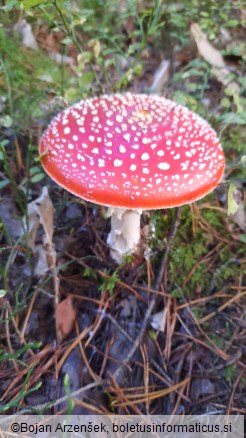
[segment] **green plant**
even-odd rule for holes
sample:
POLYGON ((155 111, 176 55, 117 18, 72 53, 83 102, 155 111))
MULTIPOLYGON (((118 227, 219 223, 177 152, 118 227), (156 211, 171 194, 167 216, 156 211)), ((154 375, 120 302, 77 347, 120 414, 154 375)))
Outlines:
POLYGON ((189 24, 194 21, 198 22, 202 29, 208 36, 209 40, 214 40, 220 29, 223 28, 232 29, 243 24, 243 18, 239 13, 240 9, 244 3, 240 0, 232 2, 228 0, 224 1, 220 0, 216 2, 212 0, 204 0, 200 1, 194 0, 189 1, 185 0, 181 3, 172 2, 168 0, 166 7, 166 19, 169 24, 171 37, 176 41, 183 46, 189 44, 189 24))
POLYGON ((101 283, 99 287, 99 290, 102 291, 106 291, 112 296, 114 289, 119 281, 120 281, 120 279, 118 275, 118 270, 120 269, 116 269, 112 274, 110 274, 107 272, 104 273, 107 275, 101 278, 101 283))
POLYGON ((70 381, 69 375, 66 373, 64 377, 63 384, 64 384, 64 388, 67 398, 67 406, 66 415, 68 415, 72 414, 74 407, 74 402, 72 398, 71 399, 70 381))

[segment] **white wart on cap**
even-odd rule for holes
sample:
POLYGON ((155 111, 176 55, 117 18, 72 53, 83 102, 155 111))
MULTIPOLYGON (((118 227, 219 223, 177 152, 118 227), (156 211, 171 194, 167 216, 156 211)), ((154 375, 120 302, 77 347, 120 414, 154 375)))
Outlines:
POLYGON ((124 95, 116 94, 82 101, 67 109, 55 117, 43 135, 40 144, 41 159, 43 166, 52 179, 67 190, 88 201, 109 206, 137 209, 157 209, 177 206, 191 202, 201 198, 214 189, 222 177, 224 168, 224 154, 215 132, 207 122, 186 108, 162 97, 151 95, 133 95, 128 93, 124 95))

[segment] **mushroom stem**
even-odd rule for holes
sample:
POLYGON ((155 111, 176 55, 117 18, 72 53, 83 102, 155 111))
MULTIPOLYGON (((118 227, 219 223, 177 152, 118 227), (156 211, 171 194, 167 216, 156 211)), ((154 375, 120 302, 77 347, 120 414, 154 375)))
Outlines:
POLYGON ((110 254, 116 263, 121 263, 124 256, 131 254, 136 251, 138 245, 140 240, 140 217, 143 210, 133 210, 121 208, 109 207, 107 215, 109 217, 111 217, 111 230, 107 238, 107 242, 111 249, 110 254))

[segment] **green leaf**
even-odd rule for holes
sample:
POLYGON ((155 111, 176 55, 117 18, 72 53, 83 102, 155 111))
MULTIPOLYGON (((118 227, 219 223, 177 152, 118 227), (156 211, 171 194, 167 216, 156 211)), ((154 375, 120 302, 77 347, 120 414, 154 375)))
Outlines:
POLYGON ((241 234, 240 238, 242 242, 246 243, 246 234, 241 234))
POLYGON ((6 294, 7 293, 6 290, 0 289, 0 298, 3 298, 6 294))
POLYGON ((36 183, 41 181, 45 176, 44 173, 38 173, 33 176, 31 178, 32 183, 36 183))
POLYGON ((84 270, 82 275, 84 276, 82 277, 95 279, 97 278, 97 274, 95 270, 93 268, 87 267, 84 270))
POLYGON ((29 349, 38 349, 43 344, 40 342, 31 342, 29 343, 12 353, 5 353, 0 356, 0 362, 7 360, 10 360, 15 359, 19 357, 29 349))
POLYGON ((12 126, 13 122, 12 118, 8 115, 7 115, 0 117, 0 125, 1 125, 6 128, 8 128, 12 126))
MULTIPOLYGON (((10 182, 11 181, 7 178, 1 181, 0 182, 0 190, 7 186, 10 182)), ((0 153, 1 155, 1 151, 0 153)))
POLYGON ((246 123, 246 112, 235 113, 231 112, 230 112, 219 117, 219 120, 228 125, 231 124, 245 125, 246 123))
POLYGON ((94 79, 94 73, 92 72, 88 72, 84 73, 81 77, 80 79, 79 77, 79 85, 82 89, 83 88, 88 85, 92 83, 94 79))
POLYGON ((242 193, 234 183, 231 183, 229 187, 228 196, 228 208, 227 213, 228 215, 232 215, 236 213, 239 207, 242 202, 242 193))
POLYGON ((48 0, 24 0, 23 3, 24 7, 26 8, 30 8, 41 5, 42 4, 48 3, 48 0))
POLYGON ((120 280, 120 279, 118 276, 118 270, 117 270, 113 272, 113 274, 107 278, 103 278, 102 283, 99 287, 99 290, 102 291, 106 290, 112 297, 113 291, 116 285, 120 280))
POLYGON ((20 2, 17 0, 10 0, 6 2, 8 3, 2 8, 5 12, 7 12, 11 11, 14 7, 19 6, 20 6, 20 2))
POLYGON ((70 383, 70 379, 69 374, 66 373, 64 377, 64 382, 63 380, 65 392, 67 397, 67 410, 66 414, 72 414, 74 406, 74 402, 72 398, 71 397, 70 383))
POLYGON ((244 168, 245 166, 246 168, 246 155, 243 155, 241 158, 241 162, 244 168))

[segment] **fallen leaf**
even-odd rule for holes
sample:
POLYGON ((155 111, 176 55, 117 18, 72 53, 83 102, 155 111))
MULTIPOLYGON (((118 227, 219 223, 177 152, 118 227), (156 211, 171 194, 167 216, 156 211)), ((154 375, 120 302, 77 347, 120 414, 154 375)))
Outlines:
POLYGON ((193 400, 197 401, 200 397, 204 397, 215 393, 215 389, 214 385, 209 379, 203 378, 200 379, 194 379, 191 384, 190 396, 192 400, 193 400))
POLYGON ((69 295, 67 298, 62 301, 57 305, 56 314, 57 321, 58 335, 59 340, 61 340, 65 337, 69 335, 73 328, 76 316, 76 312, 73 306, 73 302, 71 297, 69 295))
POLYGON ((192 35, 196 43, 198 51, 203 58, 213 67, 213 71, 218 81, 222 83, 223 85, 228 87, 232 92, 238 93, 240 89, 238 84, 235 82, 231 82, 229 69, 226 66, 226 64, 220 52, 215 48, 211 45, 206 36, 202 31, 197 23, 191 23, 190 30, 192 35))
POLYGON ((160 331, 163 332, 165 331, 166 319, 166 311, 164 308, 163 310, 157 313, 152 316, 150 324, 154 330, 160 331))
POLYGON ((231 216, 235 224, 236 223, 242 231, 246 231, 246 214, 245 209, 243 204, 240 204, 236 212, 231 216))
POLYGON ((244 210, 243 201, 243 194, 241 190, 233 183, 230 183, 228 193, 228 209, 227 211, 228 215, 235 215, 238 211, 239 210, 241 211, 241 215, 244 210))
POLYGON ((27 219, 25 216, 23 219, 24 230, 28 233, 27 240, 29 246, 37 257, 37 261, 35 269, 35 275, 39 276, 51 268, 55 266, 56 254, 53 245, 53 234, 54 230, 53 219, 54 210, 52 202, 49 197, 47 187, 44 187, 40 197, 28 204, 27 213, 27 219), (37 232, 40 225, 43 227, 42 245, 36 243, 37 232))

